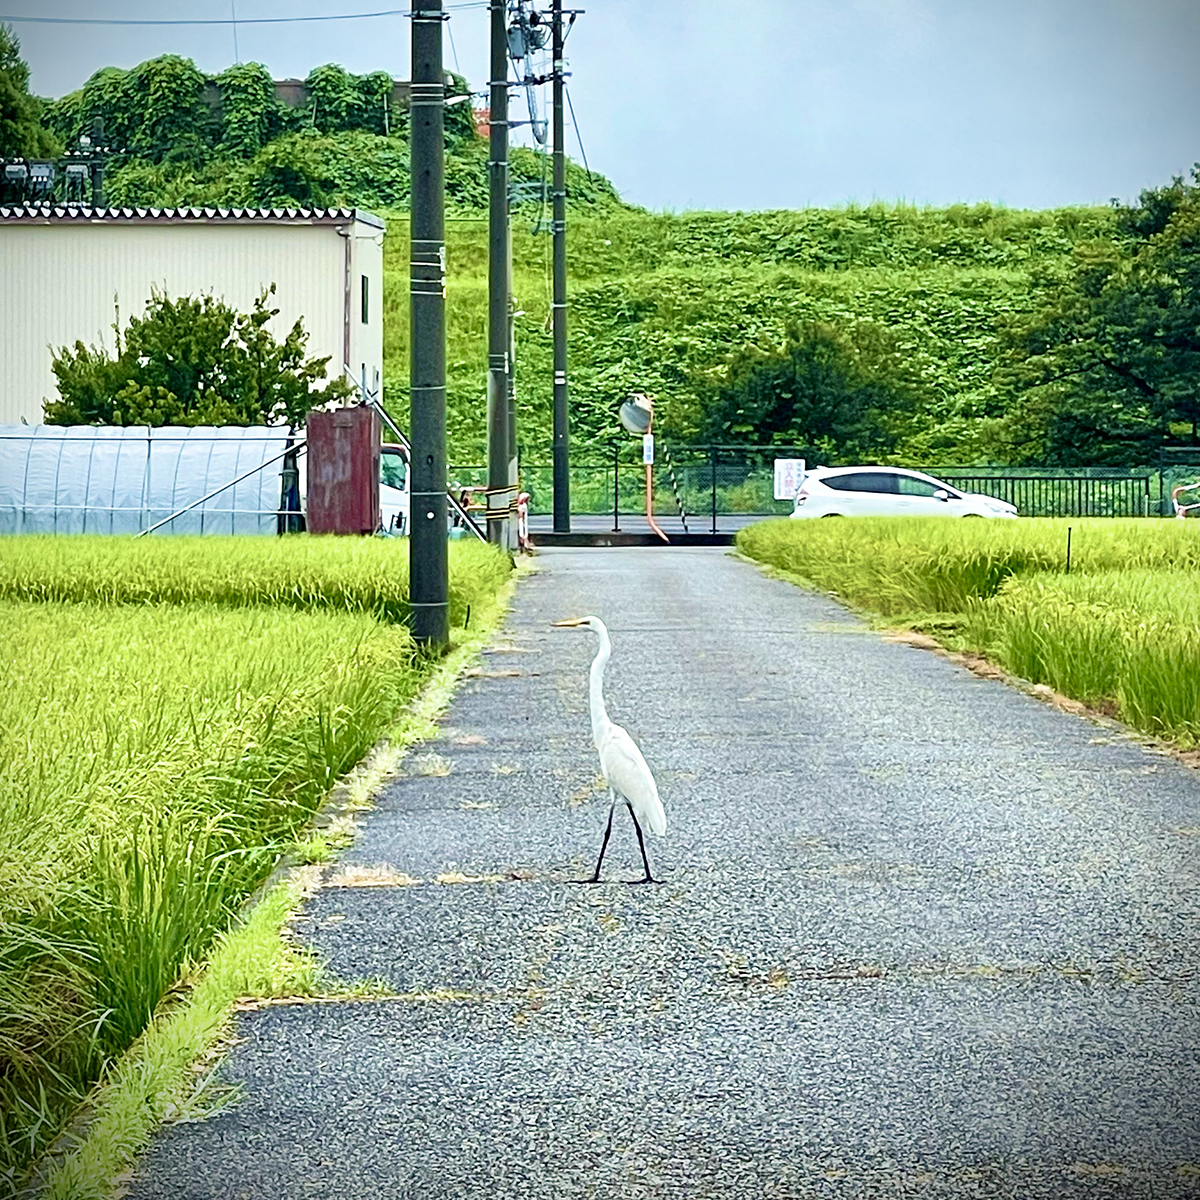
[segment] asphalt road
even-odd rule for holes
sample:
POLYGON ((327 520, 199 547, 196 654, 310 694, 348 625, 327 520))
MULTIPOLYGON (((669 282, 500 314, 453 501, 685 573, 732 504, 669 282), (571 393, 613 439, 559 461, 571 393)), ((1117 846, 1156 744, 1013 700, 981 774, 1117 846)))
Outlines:
POLYGON ((325 886, 306 907, 298 929, 343 979, 385 978, 400 999, 268 1008, 245 1016, 223 1073, 245 1096, 217 1118, 163 1130, 130 1187, 138 1200, 446 1197, 1167 1197, 1200 1195, 1200 778, 1168 757, 919 649, 882 639, 828 599, 794 589, 717 550, 589 550, 543 552, 497 644, 447 713, 440 735, 386 791, 340 868, 385 868, 420 881, 407 886, 325 886), (570 882, 589 875, 604 827, 585 700, 593 634, 549 628, 552 619, 591 612, 609 622, 615 649, 606 684, 611 716, 635 734, 659 780, 670 827, 651 847, 661 886, 628 886, 642 872, 630 821, 617 819, 602 886, 570 882))

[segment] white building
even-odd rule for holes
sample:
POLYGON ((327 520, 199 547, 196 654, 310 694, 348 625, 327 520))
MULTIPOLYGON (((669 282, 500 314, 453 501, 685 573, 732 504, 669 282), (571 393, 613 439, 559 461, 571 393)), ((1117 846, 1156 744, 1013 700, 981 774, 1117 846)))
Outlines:
POLYGON ((114 350, 113 326, 118 309, 122 326, 143 312, 154 287, 173 297, 211 294, 245 313, 264 289, 274 283, 272 334, 282 340, 299 318, 308 336, 307 357, 329 357, 328 375, 337 376, 345 370, 377 392, 382 378, 382 251, 385 223, 373 214, 353 209, 95 209, 79 205, 0 207, 0 423, 42 423, 44 401, 58 397, 50 363, 54 352, 77 341, 114 350))

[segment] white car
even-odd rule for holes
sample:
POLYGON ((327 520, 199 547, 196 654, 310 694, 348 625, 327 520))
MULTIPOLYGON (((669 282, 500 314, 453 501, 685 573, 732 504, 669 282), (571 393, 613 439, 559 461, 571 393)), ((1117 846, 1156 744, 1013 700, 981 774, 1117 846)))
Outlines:
POLYGON ((932 516, 1016 518, 1018 509, 1008 502, 981 494, 962 492, 945 482, 920 472, 901 468, 874 466, 832 468, 819 467, 805 473, 796 495, 792 517, 799 519, 839 516, 932 516))

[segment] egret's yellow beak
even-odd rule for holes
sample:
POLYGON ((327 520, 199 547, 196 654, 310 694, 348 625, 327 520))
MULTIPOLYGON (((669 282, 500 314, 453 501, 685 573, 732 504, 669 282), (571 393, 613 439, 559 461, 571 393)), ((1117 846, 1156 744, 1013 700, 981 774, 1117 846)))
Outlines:
POLYGON ((579 627, 586 623, 587 618, 568 618, 551 623, 553 627, 579 627))

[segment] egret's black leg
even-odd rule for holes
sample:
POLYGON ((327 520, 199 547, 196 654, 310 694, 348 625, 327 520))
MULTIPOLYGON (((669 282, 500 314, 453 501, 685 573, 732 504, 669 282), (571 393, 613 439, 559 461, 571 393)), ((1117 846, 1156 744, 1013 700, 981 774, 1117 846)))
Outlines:
POLYGON ((643 834, 636 816, 633 811, 632 806, 627 805, 634 823, 645 870, 645 875, 641 880, 630 881, 634 883, 642 883, 659 882, 652 877, 650 865, 646 853, 644 843, 643 834))
POLYGON ((608 821, 594 875, 590 879, 584 882, 596 883, 600 881, 600 876, 601 866, 610 836, 615 806, 615 798, 610 806, 608 821))

